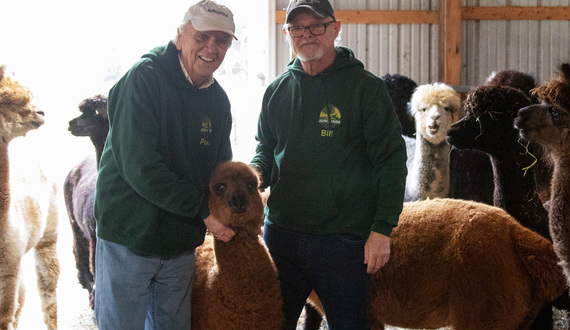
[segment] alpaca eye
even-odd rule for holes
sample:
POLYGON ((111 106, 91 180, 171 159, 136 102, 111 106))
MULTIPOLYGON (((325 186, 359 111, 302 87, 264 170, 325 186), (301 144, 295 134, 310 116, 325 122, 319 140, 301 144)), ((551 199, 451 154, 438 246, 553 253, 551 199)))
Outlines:
POLYGON ((447 112, 452 112, 453 110, 453 108, 449 107, 444 107, 444 110, 447 112))
POLYGON ((421 112, 425 112, 426 110, 426 108, 421 108, 419 109, 421 112))
POLYGON ((557 121, 560 119, 560 112, 557 110, 559 109, 551 108, 550 113, 552 120, 557 121))
POLYGON ((224 184, 217 184, 215 187, 215 192, 218 194, 223 194, 226 189, 226 185, 224 184))
POLYGON ((248 185, 248 189, 251 191, 252 190, 256 190, 257 188, 257 182, 250 182, 248 185))

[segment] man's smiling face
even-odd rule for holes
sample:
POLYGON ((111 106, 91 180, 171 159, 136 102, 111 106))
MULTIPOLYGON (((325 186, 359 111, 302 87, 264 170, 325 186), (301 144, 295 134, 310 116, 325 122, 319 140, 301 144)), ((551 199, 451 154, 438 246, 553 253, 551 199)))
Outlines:
POLYGON ((190 22, 182 30, 178 29, 178 37, 175 45, 180 52, 180 57, 183 64, 194 85, 198 87, 211 78, 214 72, 221 64, 232 41, 232 37, 227 33, 219 31, 196 31, 190 22))

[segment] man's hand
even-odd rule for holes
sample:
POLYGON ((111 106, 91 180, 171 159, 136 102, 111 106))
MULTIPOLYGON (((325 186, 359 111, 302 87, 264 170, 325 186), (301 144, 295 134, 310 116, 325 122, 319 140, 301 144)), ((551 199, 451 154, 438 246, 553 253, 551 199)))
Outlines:
POLYGON ((215 238, 224 242, 230 241, 235 235, 235 231, 232 229, 226 226, 213 215, 211 213, 204 221, 207 228, 210 232, 215 238))
POLYGON ((388 262, 390 254, 390 237, 375 232, 371 232, 366 242, 365 247, 365 256, 364 263, 368 265, 367 269, 367 273, 371 274, 375 273, 388 262))

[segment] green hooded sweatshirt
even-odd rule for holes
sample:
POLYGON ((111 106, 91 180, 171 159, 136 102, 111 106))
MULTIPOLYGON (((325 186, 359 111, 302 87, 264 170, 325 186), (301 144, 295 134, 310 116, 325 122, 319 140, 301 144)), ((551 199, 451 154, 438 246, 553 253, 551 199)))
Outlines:
POLYGON ((180 64, 176 47, 171 41, 167 46, 158 47, 143 56, 117 83, 109 92, 108 105, 110 128, 100 162, 94 209, 98 237, 123 245, 136 251, 163 256, 175 256, 193 249, 203 243, 206 228, 202 220, 209 214, 206 197, 210 175, 216 165, 231 159, 232 155, 229 136, 232 124, 230 105, 227 95, 216 81, 209 87, 202 89, 195 88, 185 77, 180 64))
POLYGON ((266 224, 301 233, 322 235, 335 234, 353 234, 366 239, 371 230, 388 236, 397 224, 402 208, 407 171, 405 142, 401 136, 401 127, 384 84, 382 80, 364 69, 363 65, 348 48, 338 47, 334 63, 317 75, 311 76, 304 71, 299 60, 295 58, 288 66, 287 71, 276 78, 268 87, 264 96, 258 125, 256 154, 251 163, 259 168, 266 186, 271 186, 266 212, 266 224))

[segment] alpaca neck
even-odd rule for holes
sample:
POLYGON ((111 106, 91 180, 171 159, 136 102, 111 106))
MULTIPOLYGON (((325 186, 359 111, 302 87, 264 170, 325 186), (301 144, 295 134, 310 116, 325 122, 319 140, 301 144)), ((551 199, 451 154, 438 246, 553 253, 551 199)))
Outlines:
POLYGON ((555 162, 551 184, 550 215, 550 220, 569 222, 570 218, 570 156, 563 159, 560 159, 555 162))
POLYGON ((8 143, 1 139, 0 140, 0 225, 7 224, 7 221, 10 204, 10 183, 9 166, 8 147, 8 143))
POLYGON ((570 185, 570 156, 563 159, 559 159, 555 160, 553 174, 551 184, 551 193, 549 219, 550 230, 555 251, 560 260, 560 264, 563 268, 567 277, 570 278, 570 195, 569 191, 570 185))
POLYGON ((91 136, 90 138, 95 148, 96 154, 97 168, 99 168, 99 164, 100 160, 103 150, 106 139, 106 133, 105 135, 97 136, 91 136))
POLYGON ((494 183, 494 194, 493 199, 494 205, 503 209, 525 226, 537 232, 544 237, 550 238, 548 228, 548 213, 544 208, 536 190, 532 168, 525 174, 523 169, 529 164, 523 164, 515 157, 505 157, 504 160, 491 156, 490 158, 493 169, 494 183))
POLYGON ((417 179, 415 179, 418 185, 418 199, 423 200, 428 198, 445 197, 449 197, 450 178, 449 171, 449 159, 450 145, 445 141, 439 144, 435 145, 424 139, 419 134, 416 140, 416 147, 414 159, 411 169, 416 175, 417 179))
POLYGON ((217 240, 214 241, 214 249, 219 272, 222 273, 226 272, 229 274, 242 272, 251 273, 256 273, 251 269, 262 269, 272 262, 265 246, 261 241, 261 238, 255 233, 246 232, 243 230, 236 230, 236 235, 228 242, 224 242, 217 240), (248 263, 243 261, 248 259, 248 263))

